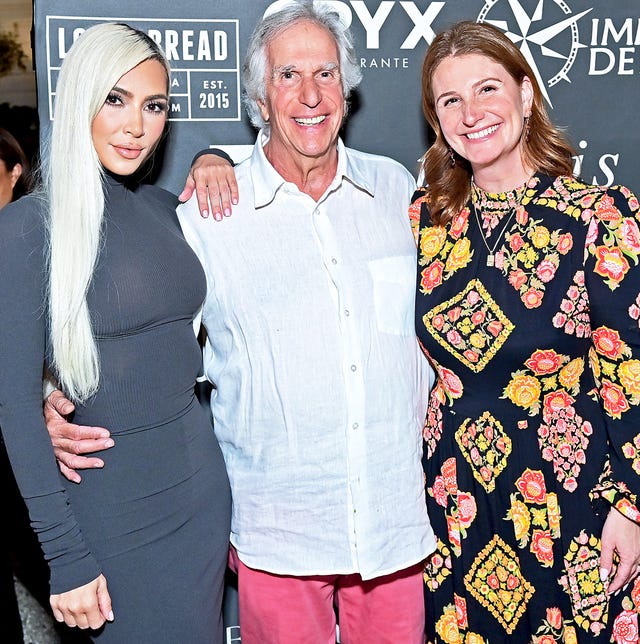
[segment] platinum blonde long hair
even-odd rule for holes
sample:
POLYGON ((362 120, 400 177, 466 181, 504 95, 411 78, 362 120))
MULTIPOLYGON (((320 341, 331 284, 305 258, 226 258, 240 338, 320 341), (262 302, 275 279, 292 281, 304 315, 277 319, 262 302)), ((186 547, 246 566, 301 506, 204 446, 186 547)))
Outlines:
POLYGON ((145 60, 155 59, 164 64, 169 79, 169 66, 159 46, 145 34, 125 24, 103 23, 89 28, 75 42, 63 62, 57 84, 54 116, 43 175, 43 188, 48 202, 49 252, 48 260, 49 274, 48 305, 53 370, 62 388, 71 400, 81 403, 97 391, 100 377, 100 361, 87 304, 87 295, 100 250, 102 224, 104 212, 103 170, 92 141, 92 124, 111 90, 122 76, 145 60))

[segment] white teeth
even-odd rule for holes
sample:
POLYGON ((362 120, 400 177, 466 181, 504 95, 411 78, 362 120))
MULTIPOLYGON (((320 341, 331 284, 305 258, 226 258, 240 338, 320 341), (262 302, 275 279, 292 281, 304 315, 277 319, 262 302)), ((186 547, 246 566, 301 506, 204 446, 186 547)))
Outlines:
POLYGON ((309 118, 295 118, 296 122, 302 125, 309 126, 318 124, 325 120, 326 116, 322 115, 322 116, 313 117, 309 118))
POLYGON ((469 133, 465 136, 470 139, 479 139, 487 136, 491 134, 497 130, 499 126, 495 125, 490 127, 489 127, 478 132, 469 133))

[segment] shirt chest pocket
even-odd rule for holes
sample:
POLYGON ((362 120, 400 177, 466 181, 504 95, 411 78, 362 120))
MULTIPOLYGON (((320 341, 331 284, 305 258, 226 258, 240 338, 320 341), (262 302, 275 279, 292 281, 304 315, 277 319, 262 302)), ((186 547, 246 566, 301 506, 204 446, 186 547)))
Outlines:
POLYGON ((386 333, 397 335, 411 335, 415 334, 414 325, 415 285, 416 261, 415 256, 393 256, 367 262, 373 285, 376 318, 379 330, 386 333))

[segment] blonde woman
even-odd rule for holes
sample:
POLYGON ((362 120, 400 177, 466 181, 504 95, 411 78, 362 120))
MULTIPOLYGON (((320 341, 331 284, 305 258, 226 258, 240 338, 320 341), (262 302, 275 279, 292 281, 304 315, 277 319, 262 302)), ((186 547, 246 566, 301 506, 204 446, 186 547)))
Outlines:
POLYGON ((63 64, 57 86, 55 111, 44 179, 38 196, 27 196, 8 206, 0 225, 0 421, 14 471, 50 569, 51 604, 56 620, 87 630, 96 641, 119 643, 216 643, 222 641, 221 601, 229 535, 230 495, 223 459, 209 421, 193 393, 202 357, 191 323, 204 298, 206 282, 202 267, 184 239, 175 215, 176 196, 139 180, 164 131, 168 109, 169 68, 162 52, 148 36, 126 25, 109 23, 90 27, 73 46, 63 64), (104 456, 105 468, 86 472, 81 485, 69 484, 60 477, 42 414, 41 383, 44 366, 50 368, 75 407, 75 422, 108 426, 118 445, 104 456))

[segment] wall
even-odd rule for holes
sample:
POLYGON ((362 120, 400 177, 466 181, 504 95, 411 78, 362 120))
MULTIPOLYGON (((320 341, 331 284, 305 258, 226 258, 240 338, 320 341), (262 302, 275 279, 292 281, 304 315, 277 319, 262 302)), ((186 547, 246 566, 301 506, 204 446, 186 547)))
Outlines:
MULTIPOLYGON (((350 146, 395 157, 413 173, 428 141, 420 104, 420 66, 426 47, 436 31, 461 18, 492 21, 510 33, 531 61, 545 91, 552 118, 558 124, 565 126, 580 152, 576 167, 585 179, 603 184, 622 183, 639 190, 637 150, 640 136, 634 117, 640 97, 640 3, 636 0, 601 2, 594 0, 460 0, 427 1, 329 0, 342 9, 356 38, 364 80, 352 103, 352 114, 343 136, 350 146), (523 9, 517 18, 512 7, 523 9)), ((252 144, 255 134, 241 112, 239 71, 245 46, 255 21, 273 1, 269 0, 141 0, 134 3, 118 0, 89 3, 79 0, 36 0, 39 106, 44 134, 50 118, 57 70, 77 31, 99 20, 123 20, 152 33, 166 49, 174 69, 171 134, 163 171, 158 180, 175 192, 181 187, 191 156, 206 143, 220 145, 252 144)), ((244 153, 231 149, 236 160, 244 153)))

